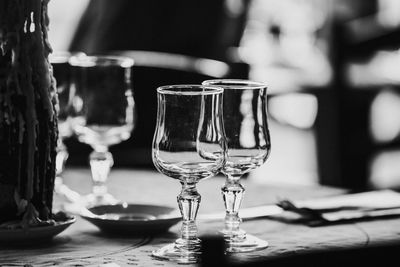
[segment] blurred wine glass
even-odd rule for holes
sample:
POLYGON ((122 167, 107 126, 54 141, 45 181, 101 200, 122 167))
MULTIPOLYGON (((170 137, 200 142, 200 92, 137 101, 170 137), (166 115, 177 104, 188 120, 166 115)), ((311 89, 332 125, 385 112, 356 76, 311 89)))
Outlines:
POLYGON ((222 118, 222 89, 197 85, 176 85, 172 86, 165 86, 157 88, 158 112, 152 150, 152 159, 157 170, 169 177, 178 180, 182 186, 182 190, 177 198, 182 218, 181 238, 153 252, 153 256, 159 259, 172 261, 184 264, 197 262, 200 255, 200 241, 197 237, 197 228, 195 222, 201 198, 196 188, 196 184, 201 180, 216 175, 221 169, 224 163, 226 146, 222 118))
MULTIPOLYGON (((61 175, 64 170, 65 164, 67 159, 69 155, 66 147, 64 143, 64 140, 69 137, 72 136, 73 132, 69 123, 68 119, 68 115, 70 108, 70 86, 71 72, 69 62, 68 64, 69 58, 73 55, 69 52, 65 51, 57 51, 50 54, 49 59, 52 66, 53 74, 56 83, 56 89, 58 97, 58 126, 59 136, 57 145, 56 168, 56 174, 58 179, 61 179, 61 175)), ((84 55, 84 53, 74 53, 75 56, 79 56, 84 55)))
POLYGON ((245 189, 240 182, 240 178, 245 174, 256 168, 260 167, 267 159, 270 152, 271 145, 267 119, 267 88, 266 84, 245 80, 212 80, 204 81, 202 85, 223 87, 224 91, 223 118, 227 143, 227 153, 226 162, 221 172, 226 176, 226 181, 221 190, 223 197, 226 210, 225 227, 222 231, 227 242, 227 252, 248 252, 263 249, 268 246, 268 242, 247 233, 240 228, 241 220, 239 216, 239 210, 244 194, 245 189))
POLYGON ((131 88, 131 68, 133 65, 133 60, 126 57, 100 55, 98 56, 72 56, 69 61, 71 68, 71 111, 69 114, 71 126, 79 141, 87 144, 91 146, 93 150, 89 157, 93 184, 92 189, 92 193, 86 196, 84 201, 87 206, 91 206, 111 204, 115 204, 119 202, 115 197, 108 193, 106 184, 110 170, 113 164, 113 156, 108 150, 111 145, 117 144, 129 138, 134 126, 134 101, 131 88))

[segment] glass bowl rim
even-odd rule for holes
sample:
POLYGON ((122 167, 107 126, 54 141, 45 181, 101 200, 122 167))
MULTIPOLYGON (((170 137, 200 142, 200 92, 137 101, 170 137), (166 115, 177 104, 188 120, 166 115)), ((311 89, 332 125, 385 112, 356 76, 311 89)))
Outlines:
POLYGON ((109 55, 74 55, 70 57, 68 62, 71 66, 80 67, 88 67, 105 66, 103 67, 110 66, 119 66, 124 68, 128 68, 133 66, 134 65, 134 61, 133 59, 129 57, 109 55))
POLYGON ((48 56, 50 64, 59 63, 68 63, 70 58, 74 56, 85 56, 86 54, 82 52, 77 52, 63 51, 59 50, 61 51, 56 50, 58 51, 54 51, 48 56))
POLYGON ((205 85, 195 84, 179 84, 175 85, 167 85, 161 86, 157 88, 157 92, 160 94, 177 95, 213 95, 222 94, 223 92, 223 88, 218 86, 205 85), (177 88, 184 89, 188 89, 186 90, 181 90, 177 91, 172 89, 179 89, 177 88), (193 90, 196 89, 198 90, 193 90))
POLYGON ((210 79, 202 82, 202 85, 211 86, 216 86, 220 87, 224 89, 237 89, 241 90, 246 89, 259 89, 268 88, 268 86, 266 83, 255 81, 243 79, 210 79))

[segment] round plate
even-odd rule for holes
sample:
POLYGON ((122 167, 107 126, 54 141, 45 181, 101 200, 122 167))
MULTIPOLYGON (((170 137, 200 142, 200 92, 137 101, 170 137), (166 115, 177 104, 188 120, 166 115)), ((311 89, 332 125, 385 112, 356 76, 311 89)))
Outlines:
POLYGON ((123 203, 125 204, 109 205, 103 205, 90 208, 88 209, 94 215, 87 214, 81 216, 98 227, 103 232, 115 234, 128 234, 139 235, 159 233, 166 231, 181 220, 179 213, 173 208, 164 206, 132 204, 123 203))
POLYGON ((50 225, 33 227, 26 229, 0 229, 0 243, 6 242, 19 243, 28 243, 50 239, 54 237, 63 231, 76 221, 76 218, 73 216, 71 216, 62 221, 57 221, 54 225, 50 225))

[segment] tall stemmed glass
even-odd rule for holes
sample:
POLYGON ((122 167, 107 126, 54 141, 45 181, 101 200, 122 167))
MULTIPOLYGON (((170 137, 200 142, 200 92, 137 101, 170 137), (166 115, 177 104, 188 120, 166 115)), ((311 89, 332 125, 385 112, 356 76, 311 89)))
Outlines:
POLYGON ((119 143, 129 138, 134 125, 134 102, 131 89, 131 68, 133 65, 133 60, 129 58, 112 56, 72 56, 70 60, 72 74, 71 93, 72 97, 71 126, 80 141, 90 145, 94 150, 89 157, 92 175, 92 193, 86 196, 85 200, 85 204, 89 206, 108 204, 114 204, 118 202, 112 195, 107 192, 106 182, 111 168, 113 164, 113 159, 112 155, 108 150, 109 146, 119 143))
POLYGON ((63 52, 55 52, 50 55, 49 59, 53 69, 53 74, 55 78, 58 97, 58 125, 59 135, 57 147, 56 166, 56 171, 57 177, 60 177, 64 169, 65 163, 68 157, 68 152, 66 147, 64 143, 64 139, 70 137, 73 133, 67 119, 68 116, 69 102, 70 70, 70 66, 68 63, 71 53, 62 51, 63 52))
POLYGON ((221 190, 223 197, 226 210, 225 224, 225 228, 222 232, 227 242, 227 252, 245 252, 263 249, 268 246, 268 242, 248 234, 240 228, 241 220, 239 216, 239 210, 244 194, 245 189, 240 182, 240 178, 246 173, 262 165, 266 160, 269 154, 271 145, 267 119, 267 87, 265 84, 246 80, 209 80, 203 82, 203 85, 223 87, 224 91, 223 118, 228 148, 226 162, 221 172, 226 176, 226 181, 221 190))
POLYGON ((173 243, 153 252, 153 256, 159 259, 174 261, 180 263, 197 263, 200 253, 200 241, 197 236, 197 230, 195 222, 200 201, 200 196, 196 188, 197 181, 216 175, 224 165, 226 148, 222 117, 222 98, 223 92, 221 88, 196 85, 171 85, 157 88, 158 106, 157 123, 153 140, 152 153, 153 162, 158 171, 170 177, 178 180, 182 186, 182 190, 177 199, 182 218, 181 237, 173 243))

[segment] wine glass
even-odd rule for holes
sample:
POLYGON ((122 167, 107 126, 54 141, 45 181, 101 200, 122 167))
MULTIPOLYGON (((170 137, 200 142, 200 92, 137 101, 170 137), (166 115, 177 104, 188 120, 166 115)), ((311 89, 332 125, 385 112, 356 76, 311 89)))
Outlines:
POLYGON ((56 170, 56 174, 58 178, 61 175, 64 169, 65 163, 69 155, 66 147, 64 143, 64 139, 70 137, 73 133, 71 129, 67 120, 69 101, 70 71, 68 61, 72 53, 65 51, 61 51, 59 52, 54 52, 49 56, 49 60, 52 66, 53 74, 55 79, 56 89, 58 97, 58 125, 59 137, 57 143, 56 170))
MULTIPOLYGON (((70 66, 68 62, 73 53, 66 51, 56 51, 49 55, 49 62, 51 63, 53 75, 55 82, 58 99, 58 105, 56 105, 58 113, 58 136, 56 152, 56 170, 55 185, 54 189, 56 193, 62 195, 61 189, 66 187, 63 183, 62 174, 65 168, 65 164, 69 156, 68 150, 64 142, 65 139, 73 135, 73 133, 68 119, 68 115, 70 107, 70 83, 71 75, 70 66)), ((77 56, 86 54, 79 52, 73 54, 77 56)))
POLYGON ((120 202, 107 192, 107 188, 106 184, 110 170, 113 164, 113 159, 112 155, 108 150, 110 146, 121 142, 129 138, 134 126, 134 101, 131 88, 131 68, 133 65, 133 60, 129 58, 113 56, 99 55, 100 56, 74 56, 70 58, 69 62, 71 66, 71 94, 72 98, 71 102, 72 110, 70 114, 71 125, 74 132, 78 138, 78 140, 91 146, 93 150, 89 157, 92 176, 92 193, 86 196, 84 201, 87 206, 114 204, 120 202))
POLYGON ((197 237, 197 230, 195 222, 200 201, 200 196, 196 188, 197 181, 211 177, 219 173, 225 161, 226 146, 222 118, 222 98, 223 92, 221 88, 196 85, 173 85, 159 87, 157 91, 158 105, 158 114, 152 149, 152 156, 153 162, 158 171, 170 177, 178 180, 182 186, 182 190, 177 199, 182 218, 181 237, 171 244, 167 245, 151 254, 158 259, 168 260, 180 263, 194 263, 198 261, 200 254, 200 241, 197 237))
POLYGON ((267 119, 267 87, 265 84, 246 80, 226 80, 223 79, 219 80, 207 80, 202 83, 202 85, 223 87, 224 91, 223 118, 228 148, 226 162, 221 172, 226 176, 226 181, 221 190, 226 210, 225 227, 222 231, 227 242, 227 252, 248 252, 263 249, 268 246, 268 242, 246 233, 244 230, 240 229, 241 220, 239 216, 239 210, 244 194, 245 188, 240 184, 240 179, 243 175, 260 166, 265 162, 269 155, 271 145, 267 119))
POLYGON ((70 57, 73 55, 78 56, 86 55, 81 52, 75 53, 71 53, 67 51, 56 51, 49 55, 49 60, 52 66, 53 75, 55 79, 56 89, 58 97, 58 138, 57 145, 56 168, 56 172, 57 178, 61 179, 60 176, 64 170, 66 160, 67 160, 69 155, 66 147, 64 143, 65 139, 74 135, 68 120, 68 115, 70 107, 70 89, 69 91, 71 75, 70 66, 68 62, 70 57))

